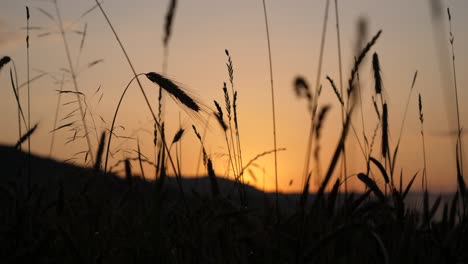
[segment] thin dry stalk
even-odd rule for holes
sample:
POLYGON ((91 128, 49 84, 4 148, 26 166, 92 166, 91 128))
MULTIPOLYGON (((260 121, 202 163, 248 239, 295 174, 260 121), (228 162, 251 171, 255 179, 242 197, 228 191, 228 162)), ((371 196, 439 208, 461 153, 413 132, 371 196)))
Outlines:
MULTIPOLYGON (((328 76, 326 76, 326 78, 329 82, 336 96, 339 101, 342 108, 346 108, 344 100, 342 96, 338 90, 334 81, 328 76)), ((355 129, 353 124, 351 123, 350 125, 354 134, 354 135, 364 157, 365 159, 367 156, 366 151, 362 145, 357 133, 356 129, 355 129)), ((363 128, 364 139, 366 143, 367 141, 364 131, 366 131, 365 130, 363 128)), ((347 184, 345 181, 345 190, 347 190, 347 184)), ((344 166, 345 161, 342 162, 343 166, 344 166)))
POLYGON ((82 37, 80 43, 79 51, 77 57, 75 67, 75 69, 78 69, 80 62, 81 57, 85 42, 87 34, 87 23, 85 23, 84 28, 82 32, 82 37))
MULTIPOLYGON (((17 105, 18 113, 18 138, 21 138, 22 134, 22 129, 21 120, 22 118, 25 126, 26 127, 27 127, 26 120, 21 106, 20 99, 20 91, 18 83, 18 78, 16 66, 14 60, 13 60, 8 56, 4 56, 0 61, 0 72, 3 66, 4 66, 11 61, 13 70, 10 67, 10 79, 13 91, 17 105), (13 71, 14 73, 14 78, 13 75, 13 71)), ((20 144, 19 148, 20 152, 22 150, 22 146, 20 144)))
POLYGON ((325 105, 323 106, 322 106, 319 112, 315 127, 315 134, 316 142, 315 146, 314 155, 315 160, 317 169, 317 174, 318 176, 322 175, 321 172, 320 152, 321 148, 320 142, 321 132, 323 125, 325 121, 325 118, 331 107, 330 105, 325 105))
POLYGON ((335 94, 336 95, 338 100, 339 100, 340 104, 342 107, 343 109, 344 105, 344 101, 342 97, 342 92, 338 91, 338 87, 337 89, 335 82, 334 84, 333 78, 332 80, 329 76, 326 76, 326 78, 329 82, 335 94))
MULTIPOLYGON (((269 60, 270 78, 271 95, 272 109, 273 132, 273 141, 274 149, 277 149, 276 121, 275 100, 274 93, 273 70, 271 51, 271 46, 270 41, 269 30, 267 12, 265 0, 262 1, 263 4, 265 23, 267 39, 268 49, 269 60)), ((278 163, 277 154, 275 151, 274 156, 274 161, 275 183, 275 202, 278 215, 279 211, 278 182, 278 163)))
MULTIPOLYGON (((340 94, 343 95, 343 88, 342 67, 341 42, 340 31, 339 15, 339 11, 338 0, 335 0, 335 10, 336 28, 337 38, 338 60, 339 67, 340 89, 340 94)), ((343 152, 343 158, 342 177, 346 178, 347 176, 347 161, 346 148, 344 145, 343 152)), ((341 117, 342 125, 344 125, 345 113, 345 109, 344 104, 341 104, 341 117)), ((347 192, 347 181, 345 181, 345 192, 347 192)))
MULTIPOLYGON (((201 137, 203 142, 206 138, 206 137, 208 129, 210 118, 213 116, 209 115, 203 131, 203 135, 201 137)), ((203 153, 202 152, 202 147, 200 147, 200 153, 198 157, 197 163, 196 176, 197 177, 199 176, 200 162, 203 153)))
MULTIPOLYGON (((29 27, 30 17, 29 8, 30 7, 26 6, 27 26, 26 47, 27 45, 27 93, 28 115, 28 123, 27 128, 28 132, 30 131, 34 131, 31 127, 31 117, 30 90, 30 56, 29 27)), ((30 136, 27 137, 28 149, 28 175, 27 182, 28 190, 30 190, 31 184, 31 143, 30 136)))
MULTIPOLYGON (((181 137, 176 143, 176 151, 179 153, 176 153, 178 169, 179 170, 179 174, 182 175, 182 135, 181 137)), ((182 128, 181 119, 181 114, 179 111, 179 131, 183 131, 184 129, 182 128)))
POLYGON ((93 161, 94 159, 94 155, 92 149, 89 133, 88 127, 85 118, 85 111, 80 98, 78 94, 80 92, 77 79, 75 70, 72 62, 71 55, 69 47, 64 28, 63 22, 60 11, 58 6, 58 2, 55 0, 54 3, 57 19, 58 17, 58 24, 61 36, 63 41, 69 67, 69 69, 72 79, 75 91, 77 93, 77 97, 78 105, 80 110, 81 120, 82 121, 86 140, 88 148, 88 154, 93 161))
MULTIPOLYGON (((30 81, 29 83, 30 77, 30 51, 29 53, 30 44, 29 27, 30 15, 28 6, 26 6, 27 26, 26 28, 27 32, 26 40, 27 52, 27 94, 28 114, 28 124, 27 129, 29 130, 31 129, 30 124, 31 115, 30 106, 30 81)), ((28 137, 28 154, 30 154, 30 141, 28 137)))
POLYGON ((55 139, 55 129, 57 125, 59 110, 61 101, 61 97, 62 95, 61 91, 63 91, 64 83, 64 74, 62 74, 62 78, 60 82, 60 88, 57 101, 55 114, 53 126, 52 136, 51 143, 49 151, 49 158, 50 156, 51 158, 54 145, 55 139))
POLYGON ((247 163, 243 168, 242 171, 242 173, 246 170, 252 165, 253 165, 256 160, 260 159, 260 158, 273 153, 276 152, 280 151, 284 151, 287 149, 285 148, 278 148, 280 149, 267 151, 261 153, 257 155, 249 161, 247 163))
MULTIPOLYGON (((360 17, 357 24, 357 38, 354 55, 357 56, 361 50, 364 42, 367 38, 368 32, 368 23, 365 17, 360 17)), ((362 128, 363 132, 363 136, 364 140, 367 144, 366 145, 366 151, 369 151, 368 139, 367 139, 365 122, 364 119, 363 106, 362 93, 362 89, 360 81, 359 69, 356 73, 357 85, 359 96, 360 111, 362 128)))
POLYGON ((194 125, 192 125, 193 130, 201 145, 202 150, 203 154, 203 161, 207 169, 208 175, 210 182, 212 194, 215 198, 219 196, 220 192, 213 166, 211 158, 208 157, 201 136, 194 125))
POLYGON ((142 156, 140 148, 139 140, 137 137, 137 142, 138 160, 140 168, 141 174, 142 177, 145 182, 146 180, 145 173, 143 167, 142 156))
POLYGON ((407 113, 410 101, 412 94, 412 92, 416 82, 418 71, 415 71, 413 78, 412 84, 411 85, 409 94, 407 99, 402 122, 399 134, 395 149, 393 157, 393 162, 391 170, 392 177, 393 175, 393 169, 395 165, 397 156, 397 153, 400 143, 404 128, 407 115, 407 113))
MULTIPOLYGON (((241 176, 240 178, 241 173, 239 168, 237 166, 237 162, 235 149, 234 140, 232 136, 232 129, 231 122, 229 122, 231 133, 231 142, 229 141, 227 132, 228 128, 227 124, 224 122, 222 109, 218 103, 215 100, 214 103, 218 112, 213 112, 219 124, 223 130, 228 151, 228 155, 230 164, 233 170, 233 175, 234 181, 241 187, 238 189, 239 193, 241 202, 245 206, 243 183, 241 176), (232 142, 232 147, 231 145, 232 142)), ((225 96, 226 108, 228 112, 228 118, 230 121, 230 102, 225 83, 223 89, 225 96)), ((206 156, 205 158, 206 153, 204 153, 204 162, 206 166, 206 156)), ((199 135, 197 131, 197 138, 199 135)))
POLYGON ((463 148, 462 139, 461 135, 462 131, 460 120, 459 100, 458 95, 457 79, 456 72, 455 60, 454 47, 454 36, 452 32, 452 24, 451 22, 452 18, 451 13, 449 8, 447 8, 448 19, 449 21, 450 37, 449 41, 450 41, 452 57, 452 67, 454 86, 456 104, 457 122, 458 134, 457 132, 458 149, 460 160, 461 168, 461 172, 463 176, 463 148))
MULTIPOLYGON (((226 143, 228 147, 228 154, 232 167, 235 181, 238 182, 239 180, 239 173, 238 160, 236 157, 236 147, 234 141, 232 121, 232 106, 229 94, 227 90, 226 82, 223 86, 223 90, 225 101, 225 108, 227 113, 229 130, 230 134, 230 140, 229 142, 227 132, 225 129, 225 137, 226 143)), ((233 72, 231 60, 228 52, 226 49, 226 53, 229 58, 229 61, 227 65, 231 84, 233 83, 233 72)))
MULTIPOLYGON (((177 5, 177 0, 171 0, 166 13, 164 24, 164 33, 162 41, 163 41, 163 52, 162 73, 166 75, 168 70, 169 48, 169 43, 172 33, 173 22, 177 5)), ((164 112, 165 98, 162 92, 161 86, 159 90, 158 103, 158 114, 159 122, 162 122, 164 117, 164 112)))
POLYGON ((423 192, 427 192, 427 170, 426 157, 426 153, 425 142, 423 125, 424 119, 422 105, 422 98, 420 93, 419 95, 418 106, 419 114, 419 118, 421 126, 421 134, 423 149, 423 164, 424 166, 422 180, 422 190, 423 192))
MULTIPOLYGON (((327 27, 329 4, 330 0, 327 0, 325 9, 322 32, 320 50, 319 55, 318 66, 317 70, 315 86, 315 90, 318 91, 319 89, 321 74, 323 58, 327 27)), ((307 149, 306 153, 306 157, 304 173, 303 177, 304 181, 308 176, 311 156, 312 142, 313 134, 315 130, 315 124, 313 121, 317 104, 313 103, 312 118, 309 132, 307 149)), ((313 97, 316 103, 318 99, 317 96, 313 97)))
POLYGON ((365 145, 364 144, 365 150, 365 155, 368 156, 369 154, 369 144, 366 132, 366 128, 364 119, 363 106, 362 93, 362 89, 360 79, 359 71, 355 74, 357 75, 356 80, 358 90, 359 98, 360 112, 361 118, 362 132, 365 145))
POLYGON ((244 176, 242 170, 243 166, 242 159, 242 154, 241 147, 239 130, 237 114, 237 100, 238 96, 237 92, 234 88, 234 68, 231 55, 226 48, 225 52, 228 58, 227 69, 228 69, 229 79, 231 86, 231 92, 233 100, 231 105, 229 100, 230 98, 225 84, 223 90, 225 95, 226 101, 226 107, 228 110, 228 116, 229 122, 232 147, 234 162, 236 167, 237 175, 238 180, 241 186, 242 196, 242 202, 245 206, 246 202, 246 194, 244 176), (235 130, 236 139, 234 142, 233 131, 235 130), (232 117, 231 114, 231 107, 232 109, 232 117), (232 124, 234 124, 234 130, 232 124))
POLYGON ((406 119, 408 108, 412 93, 414 87, 417 79, 418 71, 415 71, 413 78, 412 84, 410 88, 410 91, 407 100, 404 112, 402 123, 400 130, 399 137, 398 136, 397 146, 399 145, 402 135, 406 119))

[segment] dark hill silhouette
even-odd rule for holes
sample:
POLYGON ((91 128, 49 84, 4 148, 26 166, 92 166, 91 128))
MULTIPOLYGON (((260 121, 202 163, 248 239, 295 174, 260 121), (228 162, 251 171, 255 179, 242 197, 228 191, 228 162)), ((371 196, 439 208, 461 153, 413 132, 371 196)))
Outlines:
MULTIPOLYGON (((2 170, 0 185, 7 189, 16 186, 25 191, 29 176, 34 190, 40 193, 49 202, 56 200, 61 184, 66 196, 71 197, 86 193, 93 197, 97 196, 108 199, 115 199, 125 193, 128 187, 128 182, 123 178, 114 174, 105 175, 87 168, 31 154, 30 161, 28 161, 28 154, 20 151, 10 146, 0 146, 0 158, 2 170), (28 171, 29 165, 31 169, 30 176, 28 171)), ((182 187, 189 202, 195 202, 201 198, 211 196, 211 189, 208 177, 182 177, 182 187)), ((274 193, 265 193, 247 184, 246 189, 249 207, 256 208, 273 207, 274 193)), ((217 177, 221 196, 235 204, 239 201, 238 192, 238 183, 224 178, 217 177)), ((154 181, 146 181, 137 175, 132 177, 132 187, 145 197, 149 197, 154 190, 154 181)), ((164 184, 164 195, 166 201, 180 201, 180 194, 175 177, 168 177, 164 184)), ((281 207, 292 209, 299 199, 299 194, 281 194, 279 198, 281 207)))
MULTIPOLYGON (((41 195, 51 201, 55 199, 60 185, 62 185, 66 195, 71 196, 87 193, 91 195, 97 195, 101 198, 106 197, 110 199, 115 199, 123 194, 128 187, 128 183, 121 177, 111 173, 105 175, 96 172, 91 169, 31 154, 31 184, 34 190, 41 191, 41 195)), ((0 145, 0 165, 2 169, 0 183, 4 190, 11 192, 11 187, 16 186, 23 190, 26 188, 28 175, 28 155, 10 146, 0 145)), ((189 202, 201 201, 201 197, 211 197, 211 188, 209 178, 205 177, 183 177, 181 182, 185 194, 189 202)), ((261 191, 250 185, 246 184, 248 204, 250 208, 270 208, 274 206, 275 194, 261 191)), ((239 200, 237 182, 217 176, 220 192, 222 197, 237 205, 239 200)), ((180 194, 175 177, 168 177, 164 184, 164 198, 170 202, 180 202, 180 194)), ((294 211, 300 198, 300 194, 288 193, 281 193, 279 197, 279 204, 285 213, 294 211)), ((149 198, 154 189, 154 180, 145 181, 138 175, 134 175, 132 186, 144 197, 149 198)), ((422 201, 422 194, 410 192, 407 202, 411 207, 420 208, 422 201)), ((450 194, 442 194, 443 201, 450 200, 450 194)), ((314 198, 314 194, 309 194, 309 201, 314 198)))
MULTIPOLYGON (((111 173, 104 175, 93 170, 65 162, 60 162, 52 159, 31 154, 31 184, 37 192, 41 189, 41 194, 50 201, 55 199, 61 184, 67 196, 72 196, 86 193, 103 197, 114 198, 119 196, 127 190, 128 184, 124 178, 111 173)), ((3 189, 8 190, 8 186, 16 186, 24 190, 27 184, 28 172, 28 155, 10 146, 0 146, 0 165, 2 169, 0 180, 0 186, 4 186, 3 189)), ((211 188, 209 178, 205 177, 183 177, 181 182, 185 194, 189 202, 211 196, 211 188)), ((255 208, 274 207, 275 193, 263 192, 250 185, 246 184, 246 189, 249 208, 255 208)), ((237 205, 239 200, 237 182, 217 176, 220 192, 222 197, 237 205)), ((180 194, 175 177, 168 177, 164 185, 164 197, 171 202, 180 202, 180 194)), ((285 213, 294 211, 300 198, 300 194, 288 193, 281 193, 279 197, 279 204, 285 213)), ((136 174, 133 178, 133 188, 138 190, 140 194, 148 198, 154 190, 154 180, 145 181, 136 174)), ((416 207, 420 207, 422 197, 420 193, 409 193, 408 202, 416 207)), ((309 194, 309 201, 313 198, 314 194, 309 194)), ((448 195, 443 195, 444 200, 449 199, 448 195)))

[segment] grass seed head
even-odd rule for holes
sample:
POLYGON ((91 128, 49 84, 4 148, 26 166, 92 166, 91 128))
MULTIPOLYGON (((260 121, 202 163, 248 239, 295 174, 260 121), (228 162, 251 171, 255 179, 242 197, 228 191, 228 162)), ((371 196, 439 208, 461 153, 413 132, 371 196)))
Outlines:
POLYGON ((375 85, 375 94, 381 94, 382 92, 382 81, 380 71, 380 65, 378 55, 379 54, 375 53, 373 55, 372 63, 374 75, 375 85))
POLYGON ((154 83, 157 84, 168 93, 175 99, 184 105, 188 108, 196 112, 200 111, 200 106, 184 91, 176 84, 171 80, 159 74, 154 72, 150 72, 145 74, 148 79, 154 83))
POLYGON ((5 56, 1 58, 0 61, 0 72, 1 70, 5 65, 11 61, 11 58, 9 56, 5 56))
POLYGON ((164 28, 165 30, 163 38, 163 42, 164 46, 167 46, 172 32, 173 19, 175 14, 175 12, 177 5, 177 0, 171 0, 169 7, 167 11, 165 19, 165 23, 164 28))
POLYGON ((418 101, 419 117, 419 119, 421 123, 422 125, 424 121, 424 118, 422 108, 422 99, 421 94, 419 94, 418 101))
POLYGON ((180 128, 174 136, 172 143, 173 144, 174 144, 181 140, 182 137, 185 131, 183 128, 180 128))

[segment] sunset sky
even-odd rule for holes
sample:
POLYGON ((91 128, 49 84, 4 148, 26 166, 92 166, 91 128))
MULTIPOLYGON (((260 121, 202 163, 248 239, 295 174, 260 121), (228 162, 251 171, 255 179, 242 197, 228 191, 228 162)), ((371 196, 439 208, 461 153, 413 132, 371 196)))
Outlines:
MULTIPOLYGON (((468 1, 440 1, 440 14, 434 11, 430 0, 356 1, 339 1, 344 84, 348 78, 356 49, 358 19, 368 21, 368 40, 380 29, 384 32, 371 51, 379 54, 385 95, 389 104, 390 147, 394 148, 400 131, 404 109, 415 70, 418 76, 412 95, 398 157, 397 172, 401 167, 406 181, 423 167, 422 148, 418 110, 418 93, 422 94, 429 188, 434 192, 453 191, 456 185, 455 162, 455 106, 448 23, 446 7, 451 7, 462 128, 468 123, 468 90, 468 30, 468 1)), ((222 84, 229 81, 224 50, 229 49, 234 65, 234 81, 238 94, 239 124, 244 164, 258 154, 273 148, 270 83, 267 46, 262 1, 197 0, 178 2, 169 49, 168 76, 190 89, 207 105, 214 109, 213 100, 223 102, 222 84)), ((312 86, 316 78, 321 34, 326 1, 292 1, 268 0, 267 4, 271 40, 276 102, 278 146, 288 149, 278 153, 280 190, 286 192, 300 189, 310 120, 305 101, 297 99, 293 89, 293 82, 298 75, 304 76, 312 86)), ((41 27, 30 31, 30 58, 31 78, 43 72, 51 74, 31 83, 31 123, 39 123, 38 131, 32 136, 32 152, 47 156, 49 152, 59 85, 51 76, 58 79, 65 73, 65 90, 73 90, 69 75, 61 69, 68 68, 64 46, 55 22, 37 8, 44 10, 55 17, 55 7, 50 1, 0 0, 0 57, 8 55, 16 62, 20 84, 26 81, 26 4, 31 10, 30 27, 41 27), (47 32, 53 33, 47 36, 40 36, 47 32)), ((94 114, 98 133, 109 127, 120 95, 133 75, 116 41, 98 8, 81 18, 82 14, 95 4, 94 0, 60 0, 59 5, 66 28, 73 61, 77 59, 81 36, 72 31, 82 31, 87 23, 87 34, 78 69, 78 84, 94 114), (97 60, 103 61, 87 70, 87 64, 97 60), (100 93, 92 96, 100 85, 100 93), (101 123, 99 114, 107 124, 101 123)), ((169 0, 106 0, 103 4, 138 72, 162 72, 163 52, 162 38, 165 15, 169 0)), ((322 75, 320 81, 323 87, 320 103, 333 105, 323 128, 321 143, 321 170, 327 168, 341 129, 340 105, 325 77, 329 76, 339 83, 334 1, 330 1, 330 6, 322 75)), ((126 128, 115 131, 120 135, 139 139, 144 154, 153 160, 153 124, 138 87, 134 83, 124 101, 117 123, 126 128)), ((186 133, 182 142, 182 171, 184 175, 195 175, 200 148, 191 128, 194 120, 168 99, 166 119, 170 139, 179 125, 179 116, 186 133)), ((17 110, 9 76, 10 63, 0 73, 0 144, 14 144, 18 138, 17 110)), ((224 176, 227 172, 226 146, 223 133, 213 117, 205 117, 209 122, 205 145, 214 162, 217 175, 224 176)), ((360 69, 366 135, 370 138, 377 123, 371 99, 374 84, 370 55, 360 69)), ((85 156, 73 154, 87 149, 85 139, 64 144, 73 133, 65 129, 57 131, 53 157, 60 160, 75 158, 74 163, 81 164, 85 156)), ((273 155, 258 160, 252 170, 257 178, 247 177, 250 182, 261 189, 265 178, 265 190, 274 190, 273 155)), ((365 170, 365 163, 351 130, 347 144, 350 175, 365 170)), ((141 79, 156 109, 158 87, 146 80, 141 79)), ((113 141, 112 148, 136 149, 136 139, 113 141)), ((362 142, 361 110, 357 110, 352 122, 362 142)), ((75 108, 68 105, 61 108, 59 118, 63 118, 75 108)), ((21 104, 26 108, 26 88, 21 88, 21 104)), ((353 176, 349 183, 359 189, 363 185, 353 176)), ((376 141, 374 156, 380 158, 380 140, 376 141)), ((73 95, 63 95, 62 104, 76 99, 73 95)), ((92 144, 97 149, 96 134, 92 132, 92 144)), ((126 158, 124 150, 115 158, 126 158)), ((200 131, 204 131, 203 124, 195 123, 200 131)), ((418 178, 416 190, 421 187, 418 178)), ((135 157, 130 151, 127 157, 135 157)), ((201 165, 200 174, 205 172, 201 165)))

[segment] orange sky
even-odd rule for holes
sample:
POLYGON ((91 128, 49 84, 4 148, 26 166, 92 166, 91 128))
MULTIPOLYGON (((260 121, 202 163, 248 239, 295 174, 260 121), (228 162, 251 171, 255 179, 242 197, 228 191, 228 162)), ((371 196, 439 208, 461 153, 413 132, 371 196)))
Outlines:
MULTIPOLYGON (((404 108, 415 69, 419 72, 409 110, 399 153, 398 172, 402 166, 406 181, 422 167, 422 150, 417 109, 417 93, 423 94, 429 186, 434 191, 452 191, 455 186, 454 138, 447 136, 449 121, 444 93, 454 93, 450 80, 442 89, 441 69, 451 77, 451 71, 439 58, 438 47, 448 48, 448 27, 444 6, 442 12, 442 28, 434 27, 428 0, 408 1, 402 0, 381 2, 367 1, 340 1, 340 16, 344 79, 348 79, 355 48, 357 19, 364 16, 369 23, 369 38, 381 28, 384 32, 373 50, 379 53, 385 89, 389 104, 391 147, 395 145, 400 129, 404 108)), ((239 122, 244 163, 259 153, 273 148, 267 43, 261 1, 180 1, 176 13, 170 48, 168 75, 190 88, 208 105, 212 108, 212 99, 223 102, 222 83, 229 80, 224 49, 229 49, 234 62, 234 81, 239 94, 239 122)), ((292 83, 297 75, 305 76, 311 85, 315 82, 325 1, 267 1, 269 15, 277 109, 278 146, 288 149, 278 154, 281 191, 294 191, 300 189, 309 123, 306 103, 297 99, 293 91, 292 83)), ((78 20, 81 14, 93 5, 93 0, 81 1, 64 0, 59 2, 66 25, 72 25, 69 30, 81 30, 87 22, 88 34, 80 61, 81 69, 93 60, 104 59, 103 63, 81 73, 78 80, 81 91, 87 95, 94 114, 102 116, 109 127, 119 96, 133 75, 101 14, 95 11, 78 20), (98 96, 91 97, 100 85, 104 97, 98 105, 98 96)), ((20 83, 26 81, 26 51, 24 42, 25 4, 31 7, 31 25, 41 27, 42 31, 31 31, 31 76, 37 75, 39 70, 49 72, 59 79, 67 65, 63 44, 58 34, 39 38, 40 33, 57 31, 53 21, 39 11, 39 7, 54 15, 53 5, 44 1, 19 1, 7 0, 0 3, 0 56, 8 55, 14 59, 18 68, 20 83)), ((168 1, 137 0, 130 5, 126 0, 104 1, 104 6, 116 28, 138 72, 162 71, 162 29, 168 1)), ((319 102, 332 104, 332 110, 323 128, 321 165, 324 170, 336 145, 341 123, 337 100, 325 79, 327 74, 338 82, 338 65, 334 10, 331 4, 321 81, 324 90, 319 102)), ((31 84, 32 112, 32 123, 39 122, 39 129, 32 140, 32 151, 46 155, 49 151, 58 86, 49 76, 31 84)), ((149 157, 153 157, 151 119, 137 86, 133 86, 125 100, 117 123, 127 129, 118 131, 122 135, 138 137, 142 145, 142 151, 149 157)), ((468 24, 468 1, 447 1, 452 10, 462 127, 468 122, 466 102, 468 77, 463 71, 468 68, 468 34, 464 26, 468 24)), ((199 145, 190 128, 193 121, 174 104, 169 103, 167 110, 168 135, 172 136, 179 124, 179 111, 183 126, 187 128, 182 147, 182 172, 187 175, 195 175, 197 164, 199 145)), ((18 135, 16 109, 8 75, 9 65, 0 74, 0 111, 5 114, 0 117, 2 126, 0 144, 10 144, 16 142, 18 135)), ((215 170, 221 176, 227 172, 226 148, 223 134, 212 117, 205 144, 215 163, 215 170)), ((361 67, 366 132, 369 138, 375 125, 375 114, 370 100, 374 84, 369 60, 361 67)), ((72 135, 64 129, 58 133, 53 156, 62 160, 69 159, 76 153, 87 148, 84 140, 65 145, 66 139, 72 135)), ((266 190, 274 190, 273 155, 258 160, 256 167, 252 167, 258 182, 250 178, 250 182, 262 187, 264 177, 266 190)), ((354 142, 354 135, 350 134, 349 146, 350 174, 364 170, 363 158, 354 142)), ((71 32, 68 36, 74 61, 80 44, 80 36, 71 32)), ((155 86, 145 80, 144 84, 156 108, 157 90, 155 86)), ((136 149, 136 140, 119 141, 113 143, 124 149, 136 149)), ((356 116, 354 126, 362 133, 360 116, 356 116)), ((354 186, 363 186, 354 177, 349 182, 354 186)), ((102 131, 106 126, 96 119, 98 130, 102 131)), ((63 118, 72 108, 63 108, 61 114, 63 118)), ((63 102, 72 101, 75 97, 63 96, 63 102)), ((97 140, 93 133, 92 142, 97 146, 97 140)), ((74 89, 69 82, 64 89, 74 89)), ((27 100, 22 89, 22 103, 27 100)), ((442 52, 446 60, 451 55, 442 52)), ((78 163, 84 159, 79 155, 78 163)))

